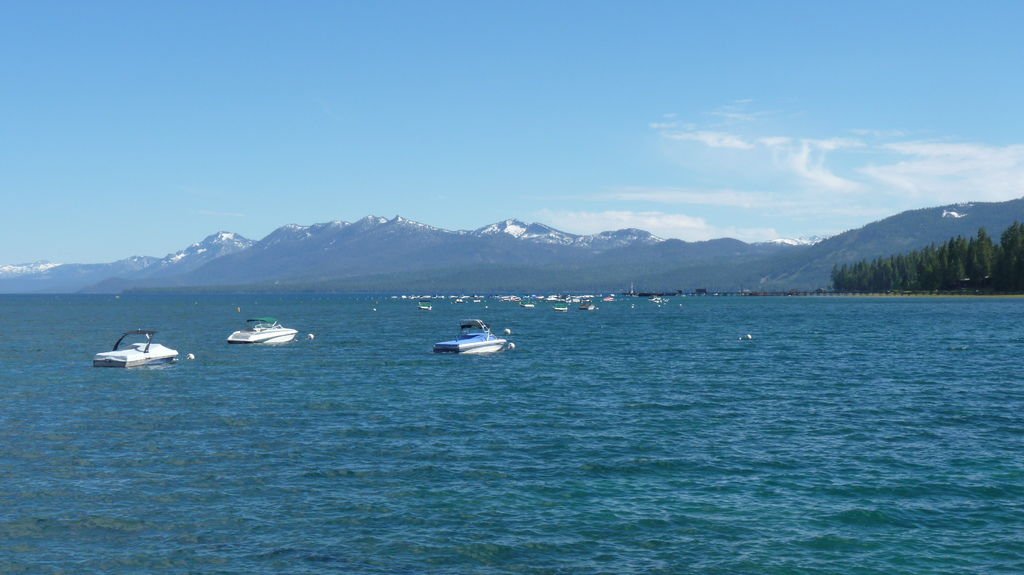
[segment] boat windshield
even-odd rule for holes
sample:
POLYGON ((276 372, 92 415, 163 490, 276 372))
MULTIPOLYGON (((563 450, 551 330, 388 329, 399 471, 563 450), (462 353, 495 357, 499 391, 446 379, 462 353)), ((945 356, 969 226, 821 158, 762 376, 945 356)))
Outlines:
POLYGON ((262 317, 260 318, 252 318, 246 320, 248 327, 253 330, 270 329, 278 326, 276 318, 270 317, 262 317))

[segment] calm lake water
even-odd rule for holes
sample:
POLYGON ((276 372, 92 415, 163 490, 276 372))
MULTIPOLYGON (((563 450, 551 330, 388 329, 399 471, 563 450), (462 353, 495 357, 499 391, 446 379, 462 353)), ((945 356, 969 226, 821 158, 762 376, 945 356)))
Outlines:
POLYGON ((546 303, 531 310, 491 300, 478 304, 435 303, 433 312, 419 312, 414 302, 382 298, 301 295, 129 296, 1 296, 0 316, 6 328, 0 347, 0 573, 864 573, 1024 573, 1024 299, 674 298, 661 308, 642 299, 605 303, 595 312, 554 313, 546 303), (197 358, 164 368, 100 369, 90 367, 93 353, 108 350, 123 330, 157 328, 157 341, 197 358), (430 345, 453 335, 461 317, 481 317, 499 332, 510 327, 518 350, 486 357, 433 355, 430 345), (274 347, 228 346, 224 340, 246 317, 268 315, 317 338, 274 347))

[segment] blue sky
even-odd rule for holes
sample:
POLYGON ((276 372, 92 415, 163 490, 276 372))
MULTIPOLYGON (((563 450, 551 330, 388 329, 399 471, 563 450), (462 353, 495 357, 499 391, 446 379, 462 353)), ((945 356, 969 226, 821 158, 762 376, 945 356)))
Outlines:
POLYGON ((1024 4, 1017 2, 637 2, 6 2, 0 21, 0 263, 109 261, 135 254, 164 256, 221 229, 259 239, 280 225, 399 215, 450 229, 470 229, 513 216, 581 234, 630 226, 689 241, 729 236, 749 241, 838 233, 904 210, 957 202, 1006 200, 1024 195, 1024 138, 1021 108, 1024 4))

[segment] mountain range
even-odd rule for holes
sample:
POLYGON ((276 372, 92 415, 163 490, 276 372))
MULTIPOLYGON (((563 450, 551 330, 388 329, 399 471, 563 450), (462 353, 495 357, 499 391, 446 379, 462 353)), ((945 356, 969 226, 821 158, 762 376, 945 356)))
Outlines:
POLYGON ((166 257, 134 256, 108 264, 56 264, 45 262, 0 266, 0 293, 58 293, 79 292, 112 293, 142 289, 203 290, 280 290, 465 292, 472 291, 513 292, 594 290, 615 292, 632 286, 647 291, 705 288, 724 291, 828 288, 832 265, 907 252, 960 235, 973 236, 982 226, 994 237, 1015 221, 1024 221, 1024 198, 1006 202, 959 204, 908 211, 820 241, 777 240, 755 244, 727 238, 696 242, 665 240, 639 229, 625 229, 590 235, 571 234, 542 224, 509 219, 473 230, 449 231, 397 216, 391 219, 371 216, 352 222, 335 221, 305 226, 286 224, 257 242, 230 232, 219 232, 166 257))

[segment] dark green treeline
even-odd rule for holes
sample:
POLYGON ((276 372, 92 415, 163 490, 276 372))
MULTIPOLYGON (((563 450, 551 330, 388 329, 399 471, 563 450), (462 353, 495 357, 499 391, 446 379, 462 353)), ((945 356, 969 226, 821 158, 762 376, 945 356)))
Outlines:
POLYGON ((1017 221, 1002 233, 999 244, 995 245, 982 227, 973 238, 956 237, 941 245, 934 245, 906 254, 834 267, 832 273, 833 288, 838 291, 860 291, 873 292, 896 291, 951 291, 967 289, 1000 292, 1024 291, 1024 226, 1017 221))

